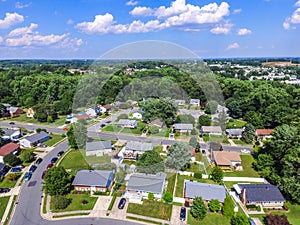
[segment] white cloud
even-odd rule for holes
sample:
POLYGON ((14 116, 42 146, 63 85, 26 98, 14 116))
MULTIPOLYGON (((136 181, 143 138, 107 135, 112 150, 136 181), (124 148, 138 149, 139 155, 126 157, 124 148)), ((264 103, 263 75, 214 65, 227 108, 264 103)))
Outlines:
POLYGON ((20 2, 17 2, 16 1, 15 6, 17 9, 21 9, 29 7, 31 4, 32 3, 24 4, 20 2))
POLYGON ((0 35, 0 45, 3 41, 3 39, 0 35))
POLYGON ((0 18, 0 29, 5 29, 10 27, 16 24, 20 23, 24 21, 24 17, 22 15, 15 13, 7 13, 6 12, 5 17, 2 21, 0 18))
POLYGON ((229 46, 225 49, 227 50, 236 49, 240 48, 239 44, 235 42, 235 43, 228 45, 229 46))
POLYGON ((142 16, 147 17, 152 16, 156 18, 146 21, 135 20, 127 24, 118 24, 114 19, 113 15, 107 13, 103 15, 96 15, 94 21, 87 21, 79 23, 75 27, 86 33, 100 33, 104 34, 109 33, 136 33, 149 32, 174 27, 186 31, 198 31, 203 29, 201 28, 210 29, 216 33, 229 33, 230 29, 226 24, 224 17, 230 14, 228 2, 223 2, 219 5, 216 3, 212 3, 205 5, 202 7, 196 5, 186 4, 186 0, 176 0, 171 3, 170 7, 162 6, 157 8, 153 8, 142 6, 135 7, 130 13, 133 16, 142 16))
POLYGON ((233 25, 231 24, 226 24, 222 26, 218 26, 211 29, 210 30, 211 33, 219 35, 217 34, 229 34, 233 25))
POLYGON ((62 40, 62 41, 58 43, 59 44, 53 47, 58 49, 61 48, 67 49, 73 51, 78 51, 80 46, 83 44, 83 40, 82 39, 74 38, 70 38, 68 37, 62 40))
POLYGON ((234 11, 233 9, 233 14, 238 14, 242 12, 242 9, 235 9, 234 11))
POLYGON ((298 0, 295 4, 295 6, 300 7, 300 0, 298 0))
POLYGON ((293 25, 300 24, 300 0, 298 0, 295 4, 295 6, 299 6, 298 7, 293 13, 290 17, 286 18, 284 22, 283 23, 283 28, 287 30, 292 28, 294 29, 296 28, 291 26, 293 25))
POLYGON ((126 1, 126 5, 129 6, 133 6, 138 4, 138 1, 130 0, 127 2, 126 1))
POLYGON ((35 29, 39 26, 37 24, 31 23, 29 27, 25 27, 17 28, 11 31, 8 35, 8 37, 12 37, 19 36, 26 34, 32 34, 34 29, 35 29))
POLYGON ((237 32, 238 35, 240 36, 252 34, 252 31, 246 28, 241 28, 243 29, 239 29, 237 32))
POLYGON ((75 22, 71 19, 70 19, 66 22, 68 25, 71 25, 75 22))

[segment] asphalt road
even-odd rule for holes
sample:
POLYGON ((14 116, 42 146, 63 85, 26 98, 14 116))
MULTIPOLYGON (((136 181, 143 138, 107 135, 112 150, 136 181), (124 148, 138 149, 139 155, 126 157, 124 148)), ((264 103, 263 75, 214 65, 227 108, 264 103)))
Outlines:
POLYGON ((43 201, 42 197, 42 181, 41 176, 46 167, 50 162, 52 157, 56 156, 59 151, 65 151, 69 148, 66 140, 54 149, 45 156, 41 164, 38 165, 36 170, 33 174, 31 179, 23 184, 21 190, 19 197, 17 201, 15 211, 9 225, 113 225, 136 225, 139 223, 135 223, 126 221, 120 221, 111 219, 91 218, 85 218, 67 219, 51 221, 45 220, 41 217, 40 212, 41 206, 43 201))

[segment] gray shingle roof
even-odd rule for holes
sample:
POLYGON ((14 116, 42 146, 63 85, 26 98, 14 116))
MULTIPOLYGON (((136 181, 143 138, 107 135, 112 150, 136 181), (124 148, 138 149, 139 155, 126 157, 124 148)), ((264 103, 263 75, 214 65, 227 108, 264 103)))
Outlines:
POLYGON ((72 183, 73 186, 94 186, 107 187, 107 184, 109 180, 110 176, 113 176, 113 171, 99 170, 80 170, 82 171, 78 171, 72 183))
POLYGON ((43 131, 42 131, 38 133, 36 133, 28 137, 25 138, 32 143, 38 142, 40 140, 44 138, 49 136, 49 134, 43 131))
POLYGON ((139 151, 144 151, 153 150, 153 145, 152 143, 148 143, 135 141, 130 141, 128 142, 127 142, 126 146, 126 150, 139 151))
POLYGON ((177 130, 193 130, 193 124, 189 124, 177 123, 178 124, 174 124, 174 129, 177 130))
POLYGON ((162 173, 152 174, 132 174, 129 179, 127 186, 127 190, 137 191, 150 192, 154 193, 158 193, 162 194, 164 187, 166 176, 166 174, 161 172, 162 173))
POLYGON ((106 141, 91 142, 87 142, 86 145, 86 151, 91 151, 100 150, 111 149, 112 147, 111 139, 106 141))
POLYGON ((194 198, 197 196, 202 197, 204 201, 205 200, 209 201, 214 199, 219 201, 223 203, 226 196, 225 188, 223 186, 219 185, 210 184, 195 182, 189 181, 185 181, 185 195, 184 197, 193 199, 194 198))
POLYGON ((118 121, 118 126, 137 126, 137 121, 135 120, 121 119, 118 121))
POLYGON ((219 126, 203 126, 202 127, 201 126, 202 132, 207 133, 222 133, 222 128, 219 126))
POLYGON ((246 189, 246 195, 247 201, 252 202, 261 202, 280 201, 284 201, 284 198, 277 186, 270 184, 238 184, 238 186, 242 189, 246 189))
POLYGON ((245 129, 226 129, 226 133, 230 134, 228 135, 237 136, 241 136, 244 130, 245 129))

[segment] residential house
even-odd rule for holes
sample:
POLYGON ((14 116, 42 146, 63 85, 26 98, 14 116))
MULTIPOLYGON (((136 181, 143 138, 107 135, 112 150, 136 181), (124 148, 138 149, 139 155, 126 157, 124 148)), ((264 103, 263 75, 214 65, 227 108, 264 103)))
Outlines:
POLYGON ((8 109, 9 112, 11 116, 17 116, 23 112, 23 110, 21 108, 17 107, 10 106, 8 109))
POLYGON ((79 120, 88 120, 89 119, 89 115, 85 113, 83 113, 79 114, 76 118, 77 119, 76 122, 79 120))
POLYGON ((31 148, 40 143, 42 143, 50 139, 51 138, 49 134, 43 131, 40 131, 42 132, 31 134, 33 135, 24 138, 20 140, 20 144, 25 147, 27 148, 31 148))
POLYGON ((89 117, 90 118, 96 118, 97 116, 96 110, 92 108, 88 108, 88 110, 87 108, 85 112, 89 117))
POLYGON ((185 124, 181 123, 177 123, 173 125, 174 131, 174 132, 185 133, 190 133, 193 129, 193 124, 185 124))
POLYGON ((255 134, 257 135, 258 139, 262 139, 263 140, 267 138, 270 138, 272 133, 273 131, 274 133, 274 129, 256 129, 255 134))
POLYGON ((283 196, 277 186, 270 184, 235 184, 233 186, 242 203, 245 205, 262 205, 262 207, 267 208, 276 208, 280 209, 283 207, 285 200, 283 196))
POLYGON ((184 106, 186 103, 186 101, 184 100, 175 100, 175 103, 179 106, 184 106))
POLYGON ((203 136, 203 134, 216 135, 222 135, 222 128, 219 126, 201 126, 200 132, 203 136))
POLYGON ((192 106, 199 107, 200 105, 200 99, 190 99, 190 105, 192 106))
POLYGON ((150 124, 152 126, 156 126, 160 129, 158 130, 161 131, 162 127, 163 129, 164 123, 163 121, 159 119, 157 119, 153 120, 150 124))
POLYGON ((141 120, 142 118, 142 114, 138 112, 134 112, 131 117, 132 118, 138 119, 141 120))
POLYGON ((224 199, 226 198, 226 191, 224 187, 225 186, 220 185, 210 184, 197 182, 193 181, 185 180, 184 183, 184 191, 185 205, 187 206, 191 206, 193 202, 193 199, 197 196, 202 197, 202 198, 208 206, 208 203, 212 200, 217 200, 221 203, 224 203, 224 199))
POLYGON ((18 139, 22 136, 22 131, 20 129, 14 130, 16 129, 11 129, 7 128, 2 130, 3 132, 3 134, 1 138, 4 140, 9 140, 14 141, 18 139))
POLYGON ((113 107, 113 105, 111 104, 102 105, 104 106, 102 107, 106 109, 106 112, 111 111, 113 107))
POLYGON ((126 185, 126 190, 125 197, 129 198, 129 201, 133 202, 137 202, 141 201, 142 198, 147 198, 149 193, 153 193, 155 198, 157 199, 161 199, 163 194, 164 189, 166 182, 166 174, 162 172, 159 173, 155 174, 153 174, 135 173, 130 175, 129 179, 126 185))
POLYGON ((95 192, 95 191, 99 192, 103 192, 110 191, 113 184, 114 175, 113 171, 101 170, 81 170, 79 171, 78 171, 72 183, 72 185, 76 191, 88 191, 95 192))
POLYGON ((88 142, 86 144, 86 156, 93 156, 91 155, 99 156, 108 155, 112 155, 112 145, 111 140, 107 140, 107 141, 88 142))
POLYGON ((238 129, 226 129, 226 133, 228 137, 232 137, 241 138, 244 131, 244 129, 242 128, 238 129))
POLYGON ((239 152, 231 151, 212 151, 211 158, 212 161, 223 170, 229 170, 236 169, 241 170, 241 162, 240 154, 239 152))
POLYGON ((11 142, 12 143, 9 143, 5 145, 0 148, 0 163, 4 163, 3 158, 7 155, 19 152, 20 150, 20 144, 11 142))
POLYGON ((126 158, 133 159, 137 159, 139 155, 143 154, 146 151, 152 151, 153 149, 153 144, 151 143, 142 142, 134 141, 128 141, 126 144, 125 149, 123 153, 123 157, 126 158))
POLYGON ((31 108, 30 107, 27 111, 26 115, 28 116, 26 117, 33 118, 34 117, 34 113, 35 113, 33 109, 31 108))
POLYGON ((135 120, 124 119, 120 119, 117 124, 117 126, 125 128, 137 128, 138 124, 139 123, 135 120))

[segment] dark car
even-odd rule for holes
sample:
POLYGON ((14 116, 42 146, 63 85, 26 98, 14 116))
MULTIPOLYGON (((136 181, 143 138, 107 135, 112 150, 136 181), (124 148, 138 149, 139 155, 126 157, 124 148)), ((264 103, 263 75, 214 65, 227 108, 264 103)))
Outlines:
POLYGON ((8 123, 11 125, 15 125, 15 123, 13 122, 8 123))
POLYGON ((206 151, 204 150, 202 150, 202 154, 205 155, 206 153, 206 151))
POLYGON ((51 162, 49 165, 48 163, 46 170, 49 170, 52 166, 53 168, 53 164, 51 162))
POLYGON ((10 189, 8 188, 0 188, 0 193, 6 193, 10 191, 10 189))
POLYGON ((64 152, 65 151, 61 151, 57 153, 57 156, 60 157, 64 152))
POLYGON ((34 165, 33 165, 29 168, 29 172, 32 173, 36 170, 37 167, 34 165))
POLYGON ((101 124, 100 127, 102 128, 106 126, 106 124, 101 124))
POLYGON ((120 203, 119 201, 118 207, 119 209, 123 209, 125 205, 126 201, 126 199, 125 198, 121 198, 120 203))
POLYGON ((42 179, 44 179, 45 173, 46 175, 47 170, 43 171, 41 178, 42 179))
POLYGON ((51 163, 54 164, 57 160, 58 158, 57 157, 53 157, 51 160, 51 163))
POLYGON ((29 181, 31 179, 31 175, 33 175, 29 172, 26 172, 25 177, 24 175, 24 180, 27 181, 29 181))
POLYGON ((13 167, 11 170, 11 172, 15 173, 16 172, 21 172, 23 170, 21 168, 17 167, 13 167))
POLYGON ((180 216, 180 220, 185 221, 186 217, 186 208, 185 207, 181 207, 180 216))
POLYGON ((39 158, 36 160, 36 164, 40 164, 43 160, 42 158, 39 158))

